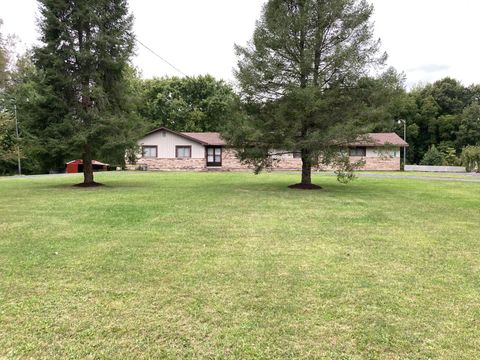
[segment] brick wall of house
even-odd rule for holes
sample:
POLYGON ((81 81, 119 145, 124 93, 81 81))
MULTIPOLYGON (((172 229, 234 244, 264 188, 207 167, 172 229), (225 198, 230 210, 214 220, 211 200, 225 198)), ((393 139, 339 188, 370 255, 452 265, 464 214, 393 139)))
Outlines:
POLYGON ((148 170, 161 170, 165 171, 170 170, 181 170, 200 171, 204 169, 206 164, 205 159, 197 159, 189 158, 191 159, 163 158, 141 158, 137 160, 136 165, 128 165, 126 169, 134 170, 142 166, 146 166, 148 170))
MULTIPOLYGON (((400 157, 394 157, 382 156, 380 157, 366 157, 365 160, 366 161, 365 166, 360 170, 369 171, 399 171, 401 168, 400 157)), ((356 157, 351 157, 351 161, 357 161, 356 157)))
POLYGON ((236 154, 234 150, 226 148, 224 148, 222 154, 222 167, 229 170, 245 170, 249 169, 249 165, 242 164, 236 156, 236 154))
MULTIPOLYGON (((201 171, 207 169, 205 159, 181 159, 171 158, 167 159, 163 158, 140 158, 135 165, 128 165, 127 169, 132 170, 136 169, 140 166, 146 166, 148 170, 159 170, 170 171, 180 170, 201 171)), ((351 162, 356 162, 363 159, 365 163, 364 167, 360 170, 370 171, 374 170, 385 171, 396 171, 400 170, 400 157, 380 156, 368 156, 366 157, 351 157, 351 162)), ((226 171, 245 170, 253 169, 250 166, 243 164, 236 158, 234 150, 225 148, 222 153, 222 165, 221 169, 226 171)), ((287 157, 283 157, 273 162, 273 170, 301 170, 302 163, 300 158, 287 157)), ((334 170, 332 167, 320 166, 320 170, 329 171, 334 170)))

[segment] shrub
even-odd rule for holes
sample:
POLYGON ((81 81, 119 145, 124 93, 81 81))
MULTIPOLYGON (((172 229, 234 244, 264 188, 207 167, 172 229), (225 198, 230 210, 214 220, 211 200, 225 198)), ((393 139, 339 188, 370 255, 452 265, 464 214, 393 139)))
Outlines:
POLYGON ((436 145, 432 145, 426 153, 420 163, 420 165, 440 166, 443 165, 444 161, 444 157, 442 153, 434 146, 436 145))
POLYGON ((455 148, 451 147, 446 147, 442 152, 444 160, 443 161, 443 165, 448 166, 459 166, 461 165, 461 161, 457 155, 456 152, 455 148))
POLYGON ((480 173, 480 146, 467 146, 463 149, 462 154, 462 162, 468 172, 472 172, 475 171, 480 173))

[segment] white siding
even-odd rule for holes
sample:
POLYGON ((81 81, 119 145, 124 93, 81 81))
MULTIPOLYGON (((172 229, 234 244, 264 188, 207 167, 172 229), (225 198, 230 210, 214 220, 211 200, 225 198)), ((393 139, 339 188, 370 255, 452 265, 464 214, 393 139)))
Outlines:
POLYGON ((191 146, 192 152, 192 158, 201 159, 205 159, 205 150, 204 146, 198 143, 180 136, 171 133, 167 131, 159 131, 146 136, 137 143, 141 146, 158 146, 158 158, 162 158, 169 159, 176 157, 176 146, 191 146))

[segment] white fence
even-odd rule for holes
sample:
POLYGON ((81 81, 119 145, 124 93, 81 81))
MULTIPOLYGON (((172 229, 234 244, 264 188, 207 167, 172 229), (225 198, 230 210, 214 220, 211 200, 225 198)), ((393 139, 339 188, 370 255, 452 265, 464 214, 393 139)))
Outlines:
POLYGON ((463 173, 467 172, 465 167, 451 166, 434 166, 412 165, 405 165, 405 171, 429 172, 437 172, 458 173, 463 173))

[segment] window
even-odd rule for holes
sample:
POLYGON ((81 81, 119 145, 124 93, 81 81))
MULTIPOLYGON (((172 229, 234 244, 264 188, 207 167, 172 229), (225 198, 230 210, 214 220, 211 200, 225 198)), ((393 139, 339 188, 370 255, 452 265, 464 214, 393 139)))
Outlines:
POLYGON ((176 146, 176 158, 191 158, 191 146, 176 146))
POLYGON ((207 166, 222 166, 222 148, 220 147, 207 147, 207 166))
POLYGON ((352 147, 354 148, 349 148, 349 156, 365 157, 366 155, 366 147, 352 147))
POLYGON ((142 149, 143 157, 148 158, 156 158, 157 156, 157 146, 143 146, 142 149))

